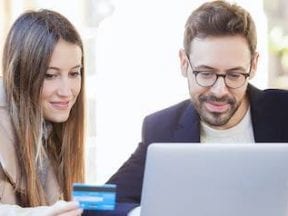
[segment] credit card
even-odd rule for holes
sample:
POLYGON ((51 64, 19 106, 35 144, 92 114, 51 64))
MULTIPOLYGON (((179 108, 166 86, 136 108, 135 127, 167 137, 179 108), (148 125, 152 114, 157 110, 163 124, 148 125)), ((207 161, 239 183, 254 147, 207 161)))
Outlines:
POLYGON ((75 200, 79 202, 80 203, 80 207, 84 209, 85 210, 114 210, 115 206, 116 194, 116 185, 112 184, 96 185, 77 183, 73 183, 73 190, 72 194, 73 200, 75 200))

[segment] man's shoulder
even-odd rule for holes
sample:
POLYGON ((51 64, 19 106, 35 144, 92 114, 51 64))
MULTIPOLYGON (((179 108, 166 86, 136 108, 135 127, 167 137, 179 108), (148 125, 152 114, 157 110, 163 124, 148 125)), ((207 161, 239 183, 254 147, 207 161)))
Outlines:
POLYGON ((288 96, 288 90, 280 89, 267 89, 263 90, 263 93, 264 97, 268 97, 272 99, 279 100, 285 100, 285 102, 288 102, 287 100, 288 96))
POLYGON ((273 88, 261 90, 257 89, 254 87, 250 87, 250 96, 253 103, 264 104, 268 104, 272 106, 288 105, 288 90, 283 89, 279 89, 273 88))
POLYGON ((191 107, 191 101, 187 99, 171 106, 165 108, 155 112, 145 117, 145 120, 159 120, 161 119, 166 120, 170 119, 169 120, 176 118, 180 118, 184 111, 185 112, 190 105, 191 107))
POLYGON ((188 127, 189 127, 199 119, 198 115, 193 106, 190 100, 186 100, 179 103, 153 113, 145 117, 143 124, 143 128, 144 130, 148 129, 153 131, 153 133, 160 133, 161 131, 164 133, 171 131, 170 132, 177 130, 178 127, 182 127, 184 125, 183 124, 188 127))
POLYGON ((253 89, 250 93, 250 101, 252 116, 254 120, 254 124, 256 121, 257 123, 262 122, 261 124, 266 125, 268 120, 270 127, 273 122, 278 126, 282 126, 281 127, 286 124, 286 120, 288 119, 288 92, 287 90, 279 89, 267 89, 263 90, 253 89))

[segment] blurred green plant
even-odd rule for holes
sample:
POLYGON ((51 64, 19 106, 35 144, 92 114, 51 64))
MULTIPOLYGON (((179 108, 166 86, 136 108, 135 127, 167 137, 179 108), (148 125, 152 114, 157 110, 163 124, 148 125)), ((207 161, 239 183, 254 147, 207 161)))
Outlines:
POLYGON ((281 65, 285 73, 288 73, 288 35, 286 34, 284 34, 283 28, 279 26, 276 26, 272 28, 269 35, 269 48, 270 52, 276 56, 280 59, 281 65))

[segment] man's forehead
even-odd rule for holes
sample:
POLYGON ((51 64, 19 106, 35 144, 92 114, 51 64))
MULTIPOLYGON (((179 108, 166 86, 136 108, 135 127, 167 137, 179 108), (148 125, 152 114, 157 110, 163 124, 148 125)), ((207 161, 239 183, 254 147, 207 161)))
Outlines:
POLYGON ((240 36, 223 36, 221 37, 214 37, 198 38, 194 39, 191 43, 191 49, 189 57, 194 64, 201 65, 205 65, 213 67, 232 67, 245 66, 250 64, 251 60, 251 55, 248 44, 245 38, 240 36))

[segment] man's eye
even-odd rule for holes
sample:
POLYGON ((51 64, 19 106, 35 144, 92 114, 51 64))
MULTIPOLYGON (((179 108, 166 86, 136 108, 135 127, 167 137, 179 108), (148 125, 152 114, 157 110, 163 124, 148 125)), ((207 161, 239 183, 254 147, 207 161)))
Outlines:
POLYGON ((239 79, 242 75, 239 73, 230 73, 226 75, 228 79, 233 79, 231 80, 239 79))
POLYGON ((207 79, 211 78, 215 76, 215 73, 207 71, 202 71, 198 74, 200 74, 202 78, 206 78, 207 79))

